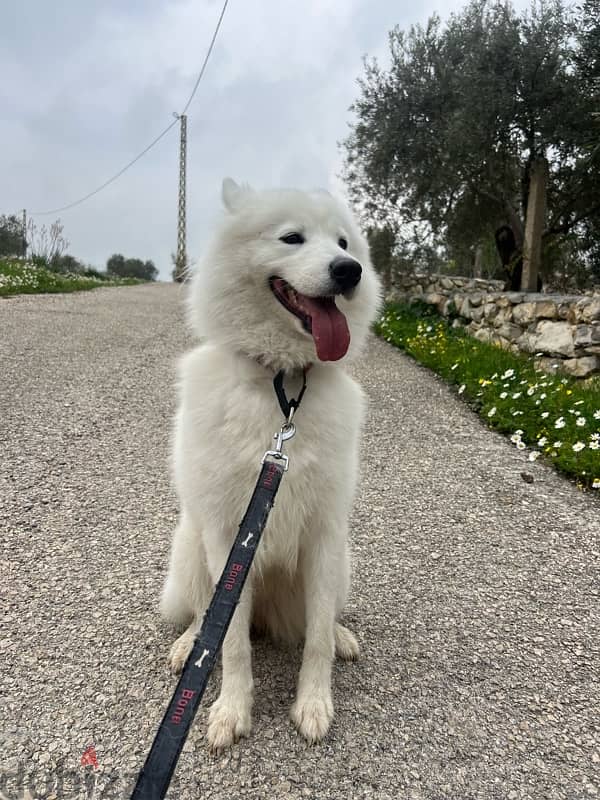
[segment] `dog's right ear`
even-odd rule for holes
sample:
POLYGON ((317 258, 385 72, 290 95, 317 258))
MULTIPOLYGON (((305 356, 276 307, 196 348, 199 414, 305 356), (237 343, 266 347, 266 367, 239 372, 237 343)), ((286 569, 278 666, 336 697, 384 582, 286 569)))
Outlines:
POLYGON ((232 213, 237 211, 253 193, 252 188, 246 184, 238 185, 232 178, 224 178, 222 186, 222 198, 225 208, 232 213))

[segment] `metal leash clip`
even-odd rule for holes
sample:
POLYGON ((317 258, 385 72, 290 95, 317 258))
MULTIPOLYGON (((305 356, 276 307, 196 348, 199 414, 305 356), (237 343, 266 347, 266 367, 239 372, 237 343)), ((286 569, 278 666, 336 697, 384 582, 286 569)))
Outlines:
POLYGON ((288 471, 289 461, 288 456, 283 453, 283 444, 294 436, 296 432, 295 424, 291 421, 295 410, 292 408, 287 419, 278 432, 274 434, 273 438, 276 442, 274 450, 270 450, 265 453, 261 462, 262 465, 268 457, 270 457, 284 462, 284 471, 288 471))

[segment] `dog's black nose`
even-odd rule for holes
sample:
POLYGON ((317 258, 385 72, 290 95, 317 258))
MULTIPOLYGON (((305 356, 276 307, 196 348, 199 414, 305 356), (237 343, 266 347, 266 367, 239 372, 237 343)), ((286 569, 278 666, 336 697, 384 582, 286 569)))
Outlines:
POLYGON ((337 287, 342 292, 348 291, 357 285, 361 279, 362 269, 361 265, 353 259, 341 256, 336 258, 329 264, 329 272, 337 287))

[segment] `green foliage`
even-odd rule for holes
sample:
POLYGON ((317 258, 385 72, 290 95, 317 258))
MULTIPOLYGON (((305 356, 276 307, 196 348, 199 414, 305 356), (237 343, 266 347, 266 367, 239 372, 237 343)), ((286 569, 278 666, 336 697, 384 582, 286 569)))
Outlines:
POLYGON ((87 277, 96 278, 100 280, 110 280, 108 274, 100 271, 95 268, 87 266, 82 272, 83 276, 87 277))
POLYGON ((112 278, 95 270, 87 270, 85 274, 63 274, 50 270, 43 266, 38 266, 31 262, 14 259, 0 259, 0 297, 20 294, 59 293, 93 289, 99 286, 113 286, 132 285, 142 282, 136 279, 128 278, 112 278))
POLYGON ((390 68, 384 71, 375 60, 368 61, 360 83, 361 93, 353 108, 357 117, 346 143, 345 174, 353 200, 363 213, 367 226, 390 221, 400 229, 401 238, 411 238, 415 223, 426 225, 439 245, 460 264, 479 242, 490 241, 496 227, 508 223, 518 235, 522 235, 527 204, 530 171, 536 159, 547 158, 550 168, 546 244, 575 232, 589 268, 590 242, 584 239, 585 225, 600 226, 600 155, 597 81, 589 77, 598 71, 598 0, 587 0, 579 15, 556 0, 534 0, 529 12, 518 15, 505 0, 473 0, 444 24, 435 14, 425 26, 390 32, 390 68))
POLYGON ((24 251, 24 232, 22 222, 15 215, 0 215, 0 256, 9 256, 22 255, 24 251))
POLYGON ((401 348, 421 363, 433 370, 458 389, 459 394, 478 412, 490 427, 511 435, 511 439, 518 449, 529 449, 531 461, 541 455, 564 473, 576 478, 581 487, 600 488, 600 393, 592 381, 587 387, 574 379, 545 373, 536 367, 532 359, 474 339, 461 330, 452 328, 428 306, 413 304, 388 306, 375 327, 377 333, 389 342, 401 348))
POLYGON ((155 281, 159 274, 157 269, 151 260, 144 261, 136 258, 126 258, 120 254, 113 254, 107 261, 106 269, 108 274, 120 277, 130 277, 148 281, 155 281))
POLYGON ((60 274, 77 275, 81 275, 103 279, 107 279, 107 274, 88 266, 84 262, 69 254, 56 254, 50 258, 39 255, 33 255, 27 260, 36 267, 60 274))
POLYGON ((396 232, 388 225, 381 227, 371 227, 367 232, 367 236, 372 262, 375 269, 381 275, 385 289, 390 288, 393 266, 393 257, 396 239, 396 232))
POLYGON ((86 269, 85 264, 75 257, 69 254, 65 254, 61 255, 56 255, 46 263, 47 268, 57 273, 82 274, 86 269))
POLYGON ((576 55, 576 60, 587 87, 589 93, 592 98, 598 99, 600 95, 600 85, 597 81, 600 77, 600 0, 584 0, 580 8, 581 16, 579 21, 578 36, 580 47, 576 55))

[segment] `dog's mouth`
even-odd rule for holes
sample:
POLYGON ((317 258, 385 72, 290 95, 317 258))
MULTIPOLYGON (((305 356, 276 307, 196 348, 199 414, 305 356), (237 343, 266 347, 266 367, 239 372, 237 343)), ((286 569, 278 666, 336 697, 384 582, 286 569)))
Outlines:
POLYGON ((280 303, 300 320, 305 331, 313 336, 318 358, 322 361, 335 361, 341 359, 347 352, 350 342, 350 334, 345 315, 336 307, 334 296, 310 297, 300 293, 280 277, 274 276, 269 279, 270 289, 280 303))

